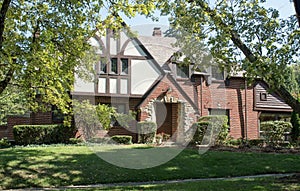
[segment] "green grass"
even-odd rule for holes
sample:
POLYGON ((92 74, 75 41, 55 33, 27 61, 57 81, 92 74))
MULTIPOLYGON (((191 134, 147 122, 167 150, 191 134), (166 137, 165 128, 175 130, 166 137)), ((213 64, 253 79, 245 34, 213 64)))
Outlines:
POLYGON ((289 183, 280 181, 274 178, 248 178, 246 179, 240 179, 220 180, 216 180, 192 182, 181 183, 161 184, 155 184, 136 186, 122 186, 101 188, 85 189, 67 189, 67 191, 80 191, 78 190, 87 191, 105 191, 103 190, 120 191, 128 190, 135 191, 142 191, 140 190, 147 191, 145 190, 154 191, 158 190, 171 191, 189 191, 202 190, 209 191, 207 190, 220 191, 280 191, 284 190, 295 191, 300 190, 300 182, 289 183))
MULTIPOLYGON (((48 146, 46 147, 20 147, 4 149, 0 149, 0 189, 31 187, 45 187, 71 185, 106 183, 129 182, 134 182, 160 180, 168 180, 197 178, 220 177, 227 177, 259 174, 272 173, 280 173, 299 172, 300 166, 300 155, 282 154, 252 153, 219 152, 213 151, 207 152, 199 156, 198 150, 190 149, 186 149, 175 158, 165 164, 152 168, 137 170, 118 167, 108 163, 101 159, 96 155, 86 146, 48 146)), ((137 149, 130 146, 124 146, 119 148, 115 147, 106 147, 103 152, 110 152, 108 153, 120 152, 125 149, 137 149)), ((161 148, 165 152, 172 151, 165 148, 161 148)))

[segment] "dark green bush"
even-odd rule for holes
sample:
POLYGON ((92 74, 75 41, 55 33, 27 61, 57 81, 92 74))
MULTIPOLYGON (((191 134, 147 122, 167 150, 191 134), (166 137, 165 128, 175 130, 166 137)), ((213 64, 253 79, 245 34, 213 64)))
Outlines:
POLYGON ((72 138, 75 136, 76 130, 74 127, 71 127, 65 126, 61 124, 57 124, 55 125, 18 125, 13 127, 14 139, 15 137, 16 144, 22 145, 35 144, 49 144, 64 143, 68 143, 70 138, 72 138))
POLYGON ((248 142, 249 146, 253 146, 262 147, 264 146, 264 142, 266 142, 262 139, 250 139, 252 140, 248 140, 248 142))
POLYGON ((154 143, 156 132, 157 131, 157 127, 156 123, 152 122, 140 122, 138 123, 137 124, 138 138, 138 142, 141 143, 154 143))
POLYGON ((70 138, 68 142, 70 144, 78 144, 83 142, 83 140, 78 138, 70 138))
POLYGON ((4 138, 0 139, 0 148, 7 148, 11 146, 11 145, 9 141, 5 136, 4 138))
POLYGON ((223 115, 215 115, 213 116, 205 116, 200 118, 198 122, 193 124, 192 128, 194 128, 195 132, 192 142, 196 144, 211 145, 217 144, 219 145, 223 145, 227 139, 228 137, 228 120, 227 116, 223 115))
POLYGON ((236 139, 230 138, 226 140, 226 145, 233 146, 242 146, 243 144, 243 139, 242 138, 236 139))
POLYGON ((293 112, 291 118, 291 122, 292 126, 291 135, 292 140, 294 143, 297 142, 298 139, 300 135, 300 119, 299 114, 294 111, 293 112))
POLYGON ((132 144, 132 138, 131 136, 123 135, 114 135, 116 136, 112 136, 111 139, 117 143, 122 144, 132 144))
POLYGON ((291 131, 292 126, 290 122, 280 121, 266 121, 268 122, 263 122, 260 124, 260 128, 262 132, 261 134, 264 139, 265 139, 266 143, 270 145, 271 146, 277 146, 281 143, 284 142, 284 134, 291 131))

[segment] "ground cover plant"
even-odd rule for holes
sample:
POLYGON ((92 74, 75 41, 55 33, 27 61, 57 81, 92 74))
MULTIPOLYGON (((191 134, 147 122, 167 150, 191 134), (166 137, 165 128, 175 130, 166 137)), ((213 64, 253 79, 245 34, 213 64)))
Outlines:
MULTIPOLYGON (((130 182, 150 181, 159 180, 168 180, 217 177, 227 177, 273 173, 287 173, 300 171, 300 155, 296 154, 253 153, 239 152, 209 151, 199 156, 198 149, 185 149, 176 157, 170 161, 157 167, 140 170, 128 169, 115 166, 101 159, 86 146, 66 145, 49 145, 47 146, 33 146, 8 148, 0 150, 0 178, 1 180, 0 189, 34 187, 46 187, 72 185, 107 183, 130 182)), ((109 145, 101 152, 118 152, 125 149, 133 149, 152 148, 147 146, 135 145, 121 145, 115 146, 109 145)), ((160 148, 168 152, 168 149, 177 149, 175 148, 160 148)))

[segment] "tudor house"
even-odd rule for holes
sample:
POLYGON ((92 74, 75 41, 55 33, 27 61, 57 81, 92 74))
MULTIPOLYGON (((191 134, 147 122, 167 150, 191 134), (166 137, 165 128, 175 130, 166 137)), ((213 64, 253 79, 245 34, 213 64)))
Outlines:
MULTIPOLYGON (((94 104, 108 104, 116 108, 118 113, 128 113, 129 110, 138 111, 137 121, 154 121, 158 127, 157 133, 165 133, 171 135, 175 140, 180 140, 189 129, 201 116, 214 115, 227 115, 229 120, 230 134, 233 138, 241 138, 254 139, 260 137, 260 121, 275 120, 284 120, 288 119, 292 110, 277 94, 267 92, 268 86, 264 81, 258 81, 249 87, 241 72, 237 72, 229 78, 214 65, 201 72, 192 70, 192 66, 180 65, 178 61, 174 61, 173 54, 181 50, 172 46, 176 39, 169 37, 163 37, 160 28, 154 28, 152 36, 131 37, 124 32, 116 35, 113 31, 106 30, 106 36, 96 35, 89 39, 90 44, 96 48, 100 60, 95 67, 95 80, 91 82, 81 79, 75 75, 75 83, 72 98, 81 100, 88 99, 94 104)), ((14 124, 47 124, 55 122, 55 116, 50 113, 38 113, 26 118, 22 117, 11 119, 6 130, 0 129, 0 138, 6 136, 13 140, 11 129, 14 124)), ((124 134, 132 135, 135 142, 137 137, 135 132, 121 127, 114 127, 108 133, 109 135, 124 134)))
MULTIPOLYGON (((172 46, 176 39, 169 37, 163 37, 160 28, 154 28, 153 36, 142 36, 131 38, 123 32, 117 35, 107 29, 107 35, 103 37, 95 35, 90 41, 91 45, 97 48, 97 52, 101 60, 96 66, 96 82, 89 82, 76 78, 75 90, 72 94, 73 98, 82 99, 94 99, 94 103, 108 104, 116 108, 118 112, 126 113, 130 110, 138 111, 137 121, 153 121, 157 123, 158 127, 157 133, 166 133, 175 136, 175 139, 180 139, 183 135, 199 117, 209 115, 227 115, 229 120, 230 134, 234 138, 245 138, 254 139, 260 137, 260 121, 288 119, 292 109, 275 93, 267 93, 268 85, 262 81, 257 81, 254 85, 248 86, 241 72, 236 73, 229 78, 216 67, 212 66, 201 72, 192 71, 192 66, 181 65, 174 61, 173 56, 179 49, 172 46)), ((114 130, 112 134, 133 134, 123 129, 114 130)))

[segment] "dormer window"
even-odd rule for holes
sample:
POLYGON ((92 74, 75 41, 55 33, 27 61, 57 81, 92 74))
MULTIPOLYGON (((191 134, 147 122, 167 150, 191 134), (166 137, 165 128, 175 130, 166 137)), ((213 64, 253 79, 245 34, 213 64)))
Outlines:
POLYGON ((211 66, 211 71, 212 79, 215 80, 222 80, 226 79, 224 78, 225 74, 224 76, 224 71, 223 71, 217 66, 211 66))
POLYGON ((190 76, 190 65, 186 64, 177 64, 179 63, 175 64, 176 66, 176 77, 179 78, 189 78, 190 76))

